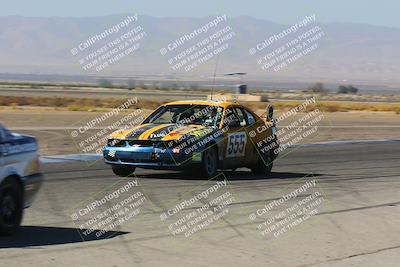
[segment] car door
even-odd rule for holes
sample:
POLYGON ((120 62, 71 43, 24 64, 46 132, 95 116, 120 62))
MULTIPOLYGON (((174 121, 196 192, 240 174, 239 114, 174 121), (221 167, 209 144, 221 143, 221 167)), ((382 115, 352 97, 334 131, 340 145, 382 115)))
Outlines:
POLYGON ((245 166, 247 162, 247 158, 249 150, 249 146, 247 134, 246 130, 247 122, 244 115, 243 111, 237 106, 231 106, 226 109, 224 119, 224 125, 227 130, 224 134, 224 151, 223 149, 224 157, 224 168, 234 168, 238 167, 245 166))
POLYGON ((260 152, 260 149, 258 149, 258 144, 262 139, 262 135, 258 134, 259 129, 263 128, 264 123, 262 120, 258 119, 258 118, 254 113, 249 110, 243 107, 243 111, 247 122, 247 126, 246 128, 248 136, 248 142, 249 146, 248 150, 249 152, 247 157, 247 161, 246 161, 249 166, 256 164, 258 160, 260 152))

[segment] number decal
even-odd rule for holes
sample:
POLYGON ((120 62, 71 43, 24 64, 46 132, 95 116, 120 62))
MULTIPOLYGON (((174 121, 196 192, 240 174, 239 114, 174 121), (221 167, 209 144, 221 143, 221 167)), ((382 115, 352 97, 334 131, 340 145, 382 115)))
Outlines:
POLYGON ((228 134, 228 142, 226 152, 226 157, 238 157, 245 156, 245 150, 247 139, 245 132, 237 132, 239 133, 234 133, 228 134))

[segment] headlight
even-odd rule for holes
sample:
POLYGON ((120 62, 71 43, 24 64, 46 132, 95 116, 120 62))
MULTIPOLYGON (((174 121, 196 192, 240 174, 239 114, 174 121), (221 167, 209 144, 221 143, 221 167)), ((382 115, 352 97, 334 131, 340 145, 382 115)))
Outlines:
POLYGON ((125 146, 125 144, 124 140, 116 139, 108 139, 107 144, 107 146, 112 147, 118 147, 125 146))
POLYGON ((115 139, 108 139, 107 142, 107 146, 111 146, 112 147, 115 143, 115 139))

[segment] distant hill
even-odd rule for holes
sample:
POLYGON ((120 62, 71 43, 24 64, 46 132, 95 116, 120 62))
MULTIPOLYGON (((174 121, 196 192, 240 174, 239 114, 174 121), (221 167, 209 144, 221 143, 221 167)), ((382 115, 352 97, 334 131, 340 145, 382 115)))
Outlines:
MULTIPOLYGON (((182 71, 173 71, 167 63, 167 58, 161 56, 159 49, 180 36, 210 21, 212 17, 198 18, 160 18, 141 16, 136 24, 142 26, 147 35, 141 45, 140 50, 101 72, 87 72, 81 69, 76 58, 70 52, 71 48, 76 47, 79 43, 121 21, 128 15, 114 15, 114 16, 79 18, 35 18, 15 16, 0 17, 0 73, 42 73, 134 76, 139 75, 162 75, 166 76, 174 74, 182 76, 212 76, 215 66, 214 59, 189 73, 182 71)), ((400 83, 400 29, 357 24, 337 23, 319 25, 326 35, 315 52, 300 59, 283 71, 275 72, 263 72, 256 63, 256 58, 249 55, 248 49, 266 38, 288 27, 267 21, 248 17, 229 18, 227 23, 237 35, 232 40, 230 48, 219 57, 218 73, 233 72, 248 72, 250 76, 274 80, 281 79, 299 81, 340 81, 344 80, 400 83)))

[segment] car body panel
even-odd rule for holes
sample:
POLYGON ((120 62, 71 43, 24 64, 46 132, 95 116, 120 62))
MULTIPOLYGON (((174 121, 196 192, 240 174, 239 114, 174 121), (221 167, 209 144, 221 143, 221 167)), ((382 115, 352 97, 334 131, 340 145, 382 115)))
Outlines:
POLYGON ((42 176, 40 169, 39 157, 37 153, 38 148, 36 139, 31 136, 12 133, 0 125, 0 130, 1 134, 0 139, 0 184, 6 178, 11 176, 17 178, 22 183, 24 195, 24 207, 26 208, 30 206, 36 194, 41 186, 42 180, 42 176))

